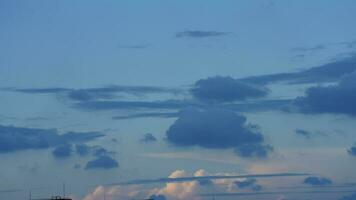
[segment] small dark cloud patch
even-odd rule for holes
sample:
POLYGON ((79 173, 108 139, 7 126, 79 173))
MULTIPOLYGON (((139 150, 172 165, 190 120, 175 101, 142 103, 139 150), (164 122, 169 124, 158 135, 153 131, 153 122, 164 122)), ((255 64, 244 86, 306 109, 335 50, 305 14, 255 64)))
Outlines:
POLYGON ((295 132, 297 135, 304 137, 308 139, 310 139, 312 137, 312 133, 306 130, 302 129, 296 129, 295 132))
POLYGON ((356 115, 356 107, 353 105, 356 101, 356 72, 349 75, 345 76, 338 84, 329 86, 322 86, 312 87, 307 90, 305 96, 300 97, 296 98, 293 104, 298 108, 301 112, 306 113, 316 114, 321 113, 344 114, 354 116, 356 115))
POLYGON ((303 52, 312 52, 324 50, 327 48, 325 45, 315 45, 317 46, 309 47, 297 47, 292 49, 292 51, 303 52))
POLYGON ((0 125, 0 153, 12 152, 16 151, 34 149, 46 149, 51 147, 55 147, 67 144, 88 142, 96 139, 100 137, 104 136, 104 134, 97 132, 68 132, 60 135, 56 129, 43 129, 27 128, 11 126, 4 126, 0 125))
POLYGON ((244 144, 239 146, 234 149, 235 154, 239 155, 239 156, 248 158, 250 157, 261 158, 265 158, 267 157, 269 153, 273 152, 273 147, 269 145, 257 144, 244 144))
POLYGON ((76 146, 75 144, 75 149, 77 154, 81 156, 85 156, 89 155, 91 151, 91 147, 85 144, 77 144, 76 146))
POLYGON ((157 200, 167 200, 167 199, 164 195, 160 194, 158 195, 152 195, 148 198, 150 199, 157 200))
POLYGON ((339 200, 356 200, 356 192, 353 193, 353 194, 346 196, 341 197, 339 200))
POLYGON ((76 148, 76 153, 81 156, 87 156, 89 155, 97 157, 104 156, 108 156, 114 154, 115 154, 115 152, 107 150, 107 149, 101 146, 95 145, 97 146, 91 146, 84 144, 78 144, 74 147, 76 148))
POLYGON ((93 155, 97 157, 104 156, 108 156, 112 154, 115 154, 115 152, 107 150, 108 149, 99 146, 95 146, 93 149, 93 155))
POLYGON ((177 32, 175 36, 177 38, 200 38, 217 37, 224 36, 230 34, 227 32, 209 31, 193 30, 186 30, 188 31, 177 32))
POLYGON ((204 148, 219 149, 233 148, 238 149, 238 155, 245 157, 263 157, 267 156, 270 147, 267 145, 263 145, 264 138, 256 125, 246 123, 246 118, 231 111, 213 109, 202 111, 192 108, 180 112, 180 116, 166 132, 167 141, 177 146, 199 146, 204 148))
POLYGON ((179 113, 177 112, 147 112, 145 113, 139 113, 122 116, 116 116, 112 117, 112 119, 117 120, 136 119, 137 118, 174 118, 178 117, 179 113))
POLYGON ((117 161, 111 157, 106 155, 102 156, 100 156, 88 162, 87 163, 85 167, 86 170, 97 169, 108 169, 117 168, 119 165, 117 161))
POLYGON ((140 141, 145 143, 156 142, 157 140, 157 138, 151 133, 147 133, 142 136, 144 137, 140 139, 140 141))
POLYGON ((81 169, 82 168, 81 164, 76 164, 72 167, 75 169, 81 169))
POLYGON ((236 181, 234 182, 235 186, 239 189, 249 189, 254 191, 258 191, 262 190, 262 186, 258 184, 256 179, 247 179, 243 181, 236 181))
POLYGON ((333 184, 332 180, 327 178, 321 177, 308 177, 306 178, 305 178, 303 183, 308 185, 317 186, 324 186, 331 185, 333 184))
POLYGON ((356 158, 356 143, 354 146, 350 147, 347 151, 348 154, 352 156, 355 156, 356 158))
POLYGON ((214 77, 210 77, 206 79, 202 79, 197 81, 194 86, 191 90, 192 95, 196 98, 203 101, 228 102, 243 100, 254 98, 260 98, 265 96, 269 93, 267 89, 252 85, 229 77, 216 76, 214 77))
POLYGON ((52 151, 52 155, 56 158, 67 158, 71 156, 73 151, 73 148, 71 144, 65 144, 58 146, 52 151))
POLYGON ((204 186, 208 186, 213 185, 213 181, 211 180, 205 179, 207 180, 198 180, 199 185, 204 186))

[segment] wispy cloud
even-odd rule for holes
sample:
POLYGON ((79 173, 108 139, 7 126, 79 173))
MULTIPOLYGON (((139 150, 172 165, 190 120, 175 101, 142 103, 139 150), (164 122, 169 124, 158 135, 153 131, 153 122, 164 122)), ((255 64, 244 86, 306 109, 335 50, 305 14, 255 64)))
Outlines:
POLYGON ((188 31, 177 32, 175 35, 176 38, 182 38, 186 37, 191 38, 200 38, 215 37, 224 36, 230 33, 226 32, 212 31, 192 30, 186 30, 188 31))
POLYGON ((148 179, 140 179, 124 182, 106 184, 104 184, 108 186, 121 185, 138 185, 145 184, 164 183, 185 182, 195 181, 224 179, 228 179, 249 178, 268 178, 287 177, 291 177, 306 176, 310 174, 304 173, 274 173, 272 174, 248 174, 244 175, 224 176, 198 176, 188 177, 168 178, 148 179))

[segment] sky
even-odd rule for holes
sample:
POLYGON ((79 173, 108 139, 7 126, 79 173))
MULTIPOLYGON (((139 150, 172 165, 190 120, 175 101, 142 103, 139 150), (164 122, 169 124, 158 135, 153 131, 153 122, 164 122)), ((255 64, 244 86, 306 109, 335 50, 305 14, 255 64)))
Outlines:
POLYGON ((1 0, 0 8, 0 199, 24 200, 30 198, 46 198, 57 195, 66 196, 76 200, 139 200, 149 198, 160 200, 252 199, 293 200, 323 199, 330 200, 356 200, 356 137, 355 133, 356 99, 356 4, 355 0, 251 0, 247 1, 235 0, 212 1, 208 0, 97 1, 91 0, 1 0))

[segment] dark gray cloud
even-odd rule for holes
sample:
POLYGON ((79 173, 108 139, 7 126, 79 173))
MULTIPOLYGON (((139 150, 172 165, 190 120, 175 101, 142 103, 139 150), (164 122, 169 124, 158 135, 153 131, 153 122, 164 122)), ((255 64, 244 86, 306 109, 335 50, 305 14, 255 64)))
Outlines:
POLYGON ((81 156, 85 156, 89 155, 92 149, 92 147, 88 145, 84 144, 76 144, 75 147, 76 153, 81 156))
POLYGON ((243 152, 239 155, 247 157, 259 155, 259 151, 256 154, 256 148, 260 148, 257 151, 264 148, 263 144, 264 138, 262 134, 259 131, 256 125, 246 123, 246 118, 231 111, 210 109, 210 110, 200 111, 196 109, 187 109, 180 112, 180 116, 166 132, 167 140, 171 143, 177 146, 198 146, 206 148, 237 148, 243 152))
POLYGON ((325 45, 315 45, 317 46, 309 47, 297 47, 292 49, 292 51, 303 52, 313 52, 317 51, 324 50, 327 48, 325 45))
POLYGON ((151 142, 156 142, 157 141, 156 137, 152 134, 151 133, 147 133, 142 136, 144 137, 139 140, 142 142, 148 143, 151 142))
POLYGON ((302 129, 296 129, 295 132, 296 134, 304 137, 308 139, 310 139, 312 137, 312 133, 306 130, 302 129))
POLYGON ((52 155, 56 158, 66 158, 71 156, 73 152, 73 146, 70 144, 65 144, 58 146, 52 151, 52 155))
POLYGON ((271 83, 280 82, 286 82, 290 84, 307 83, 316 83, 337 81, 346 75, 356 71, 356 54, 351 56, 337 61, 335 61, 305 70, 298 72, 283 73, 279 73, 267 75, 255 76, 239 79, 241 81, 257 84, 264 85, 271 83))
POLYGON ((355 72, 343 77, 341 81, 338 84, 329 86, 319 86, 310 88, 306 91, 306 95, 301 97, 296 98, 293 104, 303 113, 330 113, 339 114, 356 115, 356 107, 354 104, 356 101, 356 72, 355 72))
POLYGON ((318 177, 310 176, 312 177, 308 177, 304 179, 303 183, 308 185, 317 186, 324 186, 333 184, 332 180, 327 178, 322 177, 318 177))
POLYGON ((105 136, 104 134, 97 132, 68 132, 60 135, 56 129, 45 129, 27 128, 11 126, 4 126, 0 125, 0 153, 12 152, 16 151, 32 149, 44 149, 52 147, 56 147, 64 144, 73 143, 81 143, 93 140, 99 137, 105 136))
POLYGON ((167 199, 164 195, 160 194, 158 195, 152 195, 148 198, 150 199, 155 200, 167 200, 167 199))
POLYGON ((112 119, 117 120, 133 119, 140 118, 174 118, 178 117, 179 113, 177 112, 147 112, 143 113, 139 113, 127 115, 120 116, 116 116, 112 117, 112 119))
POLYGON ((161 87, 145 86, 124 86, 112 85, 110 86, 94 88, 79 89, 69 88, 25 88, 21 89, 11 88, 6 88, 2 90, 17 92, 33 94, 52 94, 61 95, 71 100, 80 101, 86 101, 101 100, 106 99, 106 100, 114 98, 117 94, 121 94, 142 95, 153 93, 163 93, 176 94, 182 91, 179 89, 161 87))
POLYGON ((199 100, 208 101, 225 102, 229 102, 254 98, 258 98, 266 96, 268 94, 268 90, 259 86, 255 86, 229 77, 216 76, 214 77, 210 77, 206 79, 202 79, 197 81, 194 86, 191 90, 192 95, 199 100))
POLYGON ((242 189, 249 189, 254 191, 258 191, 262 190, 262 186, 258 184, 257 185, 257 180, 255 179, 247 179, 243 181, 235 181, 234 183, 237 188, 242 189))
POLYGON ((104 184, 108 186, 121 185, 140 185, 145 184, 166 183, 184 182, 199 181, 208 180, 229 179, 250 178, 268 178, 289 177, 293 177, 306 176, 310 174, 304 173, 274 173, 272 174, 252 174, 240 175, 226 176, 222 175, 216 176, 199 176, 187 177, 169 178, 147 179, 140 179, 123 182, 106 184, 104 184))
POLYGON ((193 38, 200 38, 215 37, 224 36, 230 33, 226 32, 210 31, 192 30, 186 30, 188 31, 177 32, 175 36, 177 38, 186 38, 184 37, 193 38))
POLYGON ((354 146, 350 147, 347 151, 349 155, 354 156, 356 157, 356 143, 354 146))
POLYGON ((249 157, 262 158, 266 158, 270 152, 271 153, 273 151, 273 147, 269 145, 257 144, 244 144, 234 148, 235 155, 236 154, 239 156, 249 158, 249 157))
POLYGON ((346 196, 344 196, 338 200, 356 200, 356 192, 353 193, 353 194, 346 196))
POLYGON ((106 155, 102 156, 100 156, 88 162, 87 163, 85 167, 86 170, 95 169, 108 169, 117 168, 119 165, 117 161, 111 157, 106 155))
POLYGON ((78 103, 73 106, 76 108, 81 109, 89 111, 108 110, 122 110, 129 109, 127 110, 148 109, 180 109, 189 106, 198 106, 202 105, 194 102, 181 100, 166 100, 164 101, 94 101, 84 102, 78 103))
POLYGON ((104 156, 108 156, 114 154, 115 154, 115 152, 107 150, 107 149, 101 146, 95 145, 97 146, 91 146, 84 144, 77 144, 75 145, 76 153, 81 156, 86 156, 91 155, 97 157, 104 156))

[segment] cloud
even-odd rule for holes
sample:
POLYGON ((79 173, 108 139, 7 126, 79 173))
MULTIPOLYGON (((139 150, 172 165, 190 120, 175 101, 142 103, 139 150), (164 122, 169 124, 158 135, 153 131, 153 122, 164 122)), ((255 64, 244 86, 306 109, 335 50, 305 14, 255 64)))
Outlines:
POLYGON ((75 149, 77 154, 81 156, 85 156, 89 155, 92 149, 93 148, 85 144, 77 144, 76 146, 75 144, 75 149))
POLYGON ((72 145, 70 144, 65 144, 58 146, 52 151, 52 155, 56 158, 66 158, 71 156, 73 151, 72 145))
POLYGON ((224 36, 230 33, 225 32, 211 31, 191 30, 186 30, 188 31, 177 32, 175 36, 177 38, 200 38, 215 37, 224 36))
POLYGON ((196 200, 201 199, 201 194, 211 191, 227 192, 229 190, 229 186, 224 183, 231 182, 235 179, 248 178, 253 178, 257 176, 260 178, 268 178, 284 176, 289 176, 286 174, 278 174, 242 175, 234 175, 227 173, 221 173, 209 174, 204 169, 200 169, 192 174, 188 173, 184 170, 174 170, 168 177, 157 179, 153 181, 143 180, 135 180, 130 182, 130 184, 109 184, 97 187, 94 191, 86 196, 83 200, 99 200, 106 196, 106 199, 110 200, 119 199, 127 200, 132 199, 137 199, 152 198, 156 200, 163 200, 167 199, 172 200, 178 200, 191 199, 196 200), (163 186, 152 184, 153 188, 145 185, 139 185, 141 184, 156 183, 163 183, 163 186), (206 181, 210 181, 210 184, 201 184, 201 181, 206 181), (231 179, 231 181, 227 181, 226 179, 231 179), (219 179, 220 181, 214 180, 219 179))
POLYGON ((105 136, 104 134, 97 132, 68 132, 60 135, 56 129, 43 129, 27 128, 11 126, 4 126, 0 125, 0 153, 12 152, 16 151, 34 149, 46 149, 51 147, 55 147, 66 144, 71 143, 81 143, 93 140, 99 137, 105 136))
POLYGON ((148 143, 149 142, 156 142, 157 141, 156 137, 152 134, 151 133, 148 133, 144 134, 143 138, 139 140, 142 142, 148 143))
POLYGON ((197 181, 214 180, 229 179, 250 178, 268 178, 287 177, 291 177, 306 176, 310 174, 304 173, 274 173, 272 174, 256 174, 234 175, 219 175, 199 176, 195 176, 173 177, 166 178, 150 179, 138 179, 125 182, 121 182, 115 183, 106 184, 107 186, 124 185, 142 185, 146 184, 163 183, 171 183, 184 182, 197 181))
POLYGON ((348 196, 344 196, 338 200, 356 200, 356 192, 348 196))
POLYGON ((112 119, 117 120, 133 119, 140 118, 174 118, 178 117, 179 113, 177 112, 164 112, 166 113, 160 112, 146 112, 144 113, 140 113, 127 115, 121 116, 116 116, 112 117, 112 119))
POLYGON ((148 198, 150 199, 157 200, 167 200, 167 199, 164 195, 160 194, 158 195, 152 195, 148 198))
POLYGON ((110 151, 101 146, 95 145, 97 146, 91 146, 84 144, 77 144, 75 145, 76 151, 76 153, 81 156, 86 156, 91 155, 96 157, 105 156, 109 156, 116 153, 115 152, 111 151, 110 151))
POLYGON ((156 93, 163 93, 176 94, 182 91, 179 89, 161 87, 147 86, 128 86, 112 85, 110 86, 94 88, 77 89, 71 88, 61 88, 57 87, 49 88, 19 88, 21 89, 13 88, 7 88, 2 90, 8 91, 25 93, 34 94, 54 94, 61 95, 71 100, 78 101, 82 101, 105 100, 112 99, 118 94, 128 94, 137 96, 142 95, 156 93))
POLYGON ((166 131, 167 141, 177 146, 199 146, 205 148, 219 149, 232 148, 236 148, 239 155, 245 157, 266 156, 270 149, 266 146, 262 145, 264 141, 264 137, 259 131, 256 125, 246 123, 247 119, 243 116, 235 113, 231 111, 210 109, 211 110, 200 111, 196 109, 186 109, 181 112, 179 117, 170 128, 166 131))
POLYGON ((354 116, 356 115, 356 108, 353 103, 356 102, 356 72, 355 72, 343 77, 339 83, 335 85, 325 86, 319 86, 310 88, 306 91, 306 95, 301 97, 296 98, 293 104, 303 113, 323 113, 344 114, 354 116))
POLYGON ((302 129, 296 129, 295 132, 296 134, 304 137, 308 139, 310 139, 312 137, 312 133, 306 130, 302 129))
POLYGON ((324 45, 315 45, 317 46, 309 47, 297 47, 292 49, 292 51, 303 52, 312 52, 316 51, 325 50, 326 48, 326 46, 324 45))
POLYGON ((321 177, 312 177, 314 176, 305 178, 303 183, 306 184, 314 186, 324 186, 333 184, 332 180, 327 178, 321 177))
POLYGON ((355 145, 351 147, 349 147, 351 148, 347 150, 348 154, 352 156, 356 156, 356 145, 355 145))
POLYGON ((262 188, 262 186, 258 184, 257 185, 257 180, 255 179, 247 179, 243 181, 236 181, 234 182, 235 186, 239 189, 250 189, 254 191, 260 191, 262 188))
POLYGON ((242 157, 246 157, 248 158, 252 157, 259 158, 265 158, 267 157, 269 153, 273 151, 273 147, 269 145, 255 144, 244 144, 235 148, 234 151, 236 154, 242 157))
POLYGON ((202 79, 197 81, 194 86, 191 90, 192 95, 196 98, 203 101, 224 102, 240 101, 252 98, 258 98, 266 96, 269 92, 264 88, 259 87, 228 77, 216 76, 214 77, 210 77, 206 79, 202 79))
POLYGON ((290 84, 309 83, 317 83, 338 81, 344 76, 353 72, 356 71, 356 55, 352 55, 352 56, 342 59, 328 63, 322 65, 298 72, 283 73, 279 73, 267 75, 253 76, 240 79, 238 80, 245 82, 262 85, 278 82, 286 82, 290 84))
POLYGON ((95 169, 108 169, 117 168, 119 165, 117 161, 111 157, 106 155, 102 155, 104 156, 100 156, 88 162, 87 163, 85 167, 86 170, 95 169))
POLYGON ((189 106, 199 106, 199 104, 190 101, 180 100, 167 100, 163 101, 97 101, 81 102, 74 105, 75 108, 81 109, 89 111, 110 110, 122 110, 129 109, 127 110, 148 109, 180 109, 189 106))

